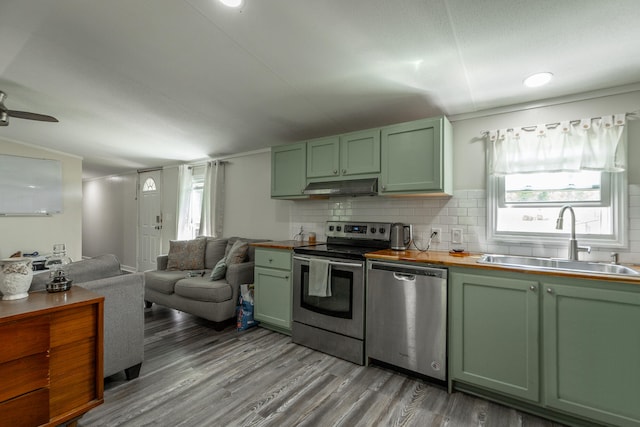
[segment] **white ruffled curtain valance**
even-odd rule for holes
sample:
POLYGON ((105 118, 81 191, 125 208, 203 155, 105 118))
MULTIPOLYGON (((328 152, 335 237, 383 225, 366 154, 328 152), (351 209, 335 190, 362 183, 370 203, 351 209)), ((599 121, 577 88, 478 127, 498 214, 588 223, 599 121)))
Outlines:
POLYGON ((520 173, 551 172, 590 170, 612 172, 620 172, 626 170, 626 154, 623 136, 626 114, 618 114, 611 116, 561 122, 556 126, 541 125, 510 129, 489 130, 486 135, 489 149, 489 174, 500 175, 520 173))

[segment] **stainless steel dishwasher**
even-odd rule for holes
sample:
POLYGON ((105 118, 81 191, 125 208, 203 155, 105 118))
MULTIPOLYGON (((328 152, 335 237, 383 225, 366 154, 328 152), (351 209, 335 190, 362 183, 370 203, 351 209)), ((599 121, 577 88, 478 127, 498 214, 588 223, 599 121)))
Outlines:
POLYGON ((377 261, 369 261, 367 267, 366 326, 366 358, 373 359, 444 381, 446 377, 447 286, 447 269, 377 261))

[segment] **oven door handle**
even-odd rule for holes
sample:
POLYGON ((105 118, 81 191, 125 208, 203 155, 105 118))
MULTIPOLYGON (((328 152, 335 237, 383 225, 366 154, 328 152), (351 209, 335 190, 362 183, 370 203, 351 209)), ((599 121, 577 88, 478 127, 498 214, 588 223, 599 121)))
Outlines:
MULTIPOLYGON (((334 261, 329 261, 329 265, 333 266, 354 267, 359 268, 363 267, 363 263, 350 263, 334 261)), ((292 259, 302 261, 308 262, 312 259, 311 258, 298 256, 294 255, 292 259)))

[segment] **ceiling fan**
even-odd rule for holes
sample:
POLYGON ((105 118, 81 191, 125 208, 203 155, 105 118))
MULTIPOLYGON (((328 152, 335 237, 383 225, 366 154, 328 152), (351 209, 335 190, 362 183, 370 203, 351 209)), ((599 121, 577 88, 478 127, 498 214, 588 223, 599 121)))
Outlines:
POLYGON ((58 122, 58 120, 54 117, 46 115, 28 112, 11 110, 7 109, 3 102, 7 96, 4 92, 0 91, 0 126, 8 126, 9 122, 9 117, 49 122, 58 122))

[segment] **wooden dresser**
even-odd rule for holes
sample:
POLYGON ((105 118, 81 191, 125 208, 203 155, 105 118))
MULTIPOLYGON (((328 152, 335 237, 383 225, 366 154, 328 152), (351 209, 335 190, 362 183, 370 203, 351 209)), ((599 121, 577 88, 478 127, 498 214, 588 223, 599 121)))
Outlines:
POLYGON ((0 301, 0 426, 54 426, 66 423, 73 425, 80 416, 103 402, 103 297, 80 287, 74 287, 69 291, 57 293, 37 292, 30 293, 28 298, 14 301, 0 301))

